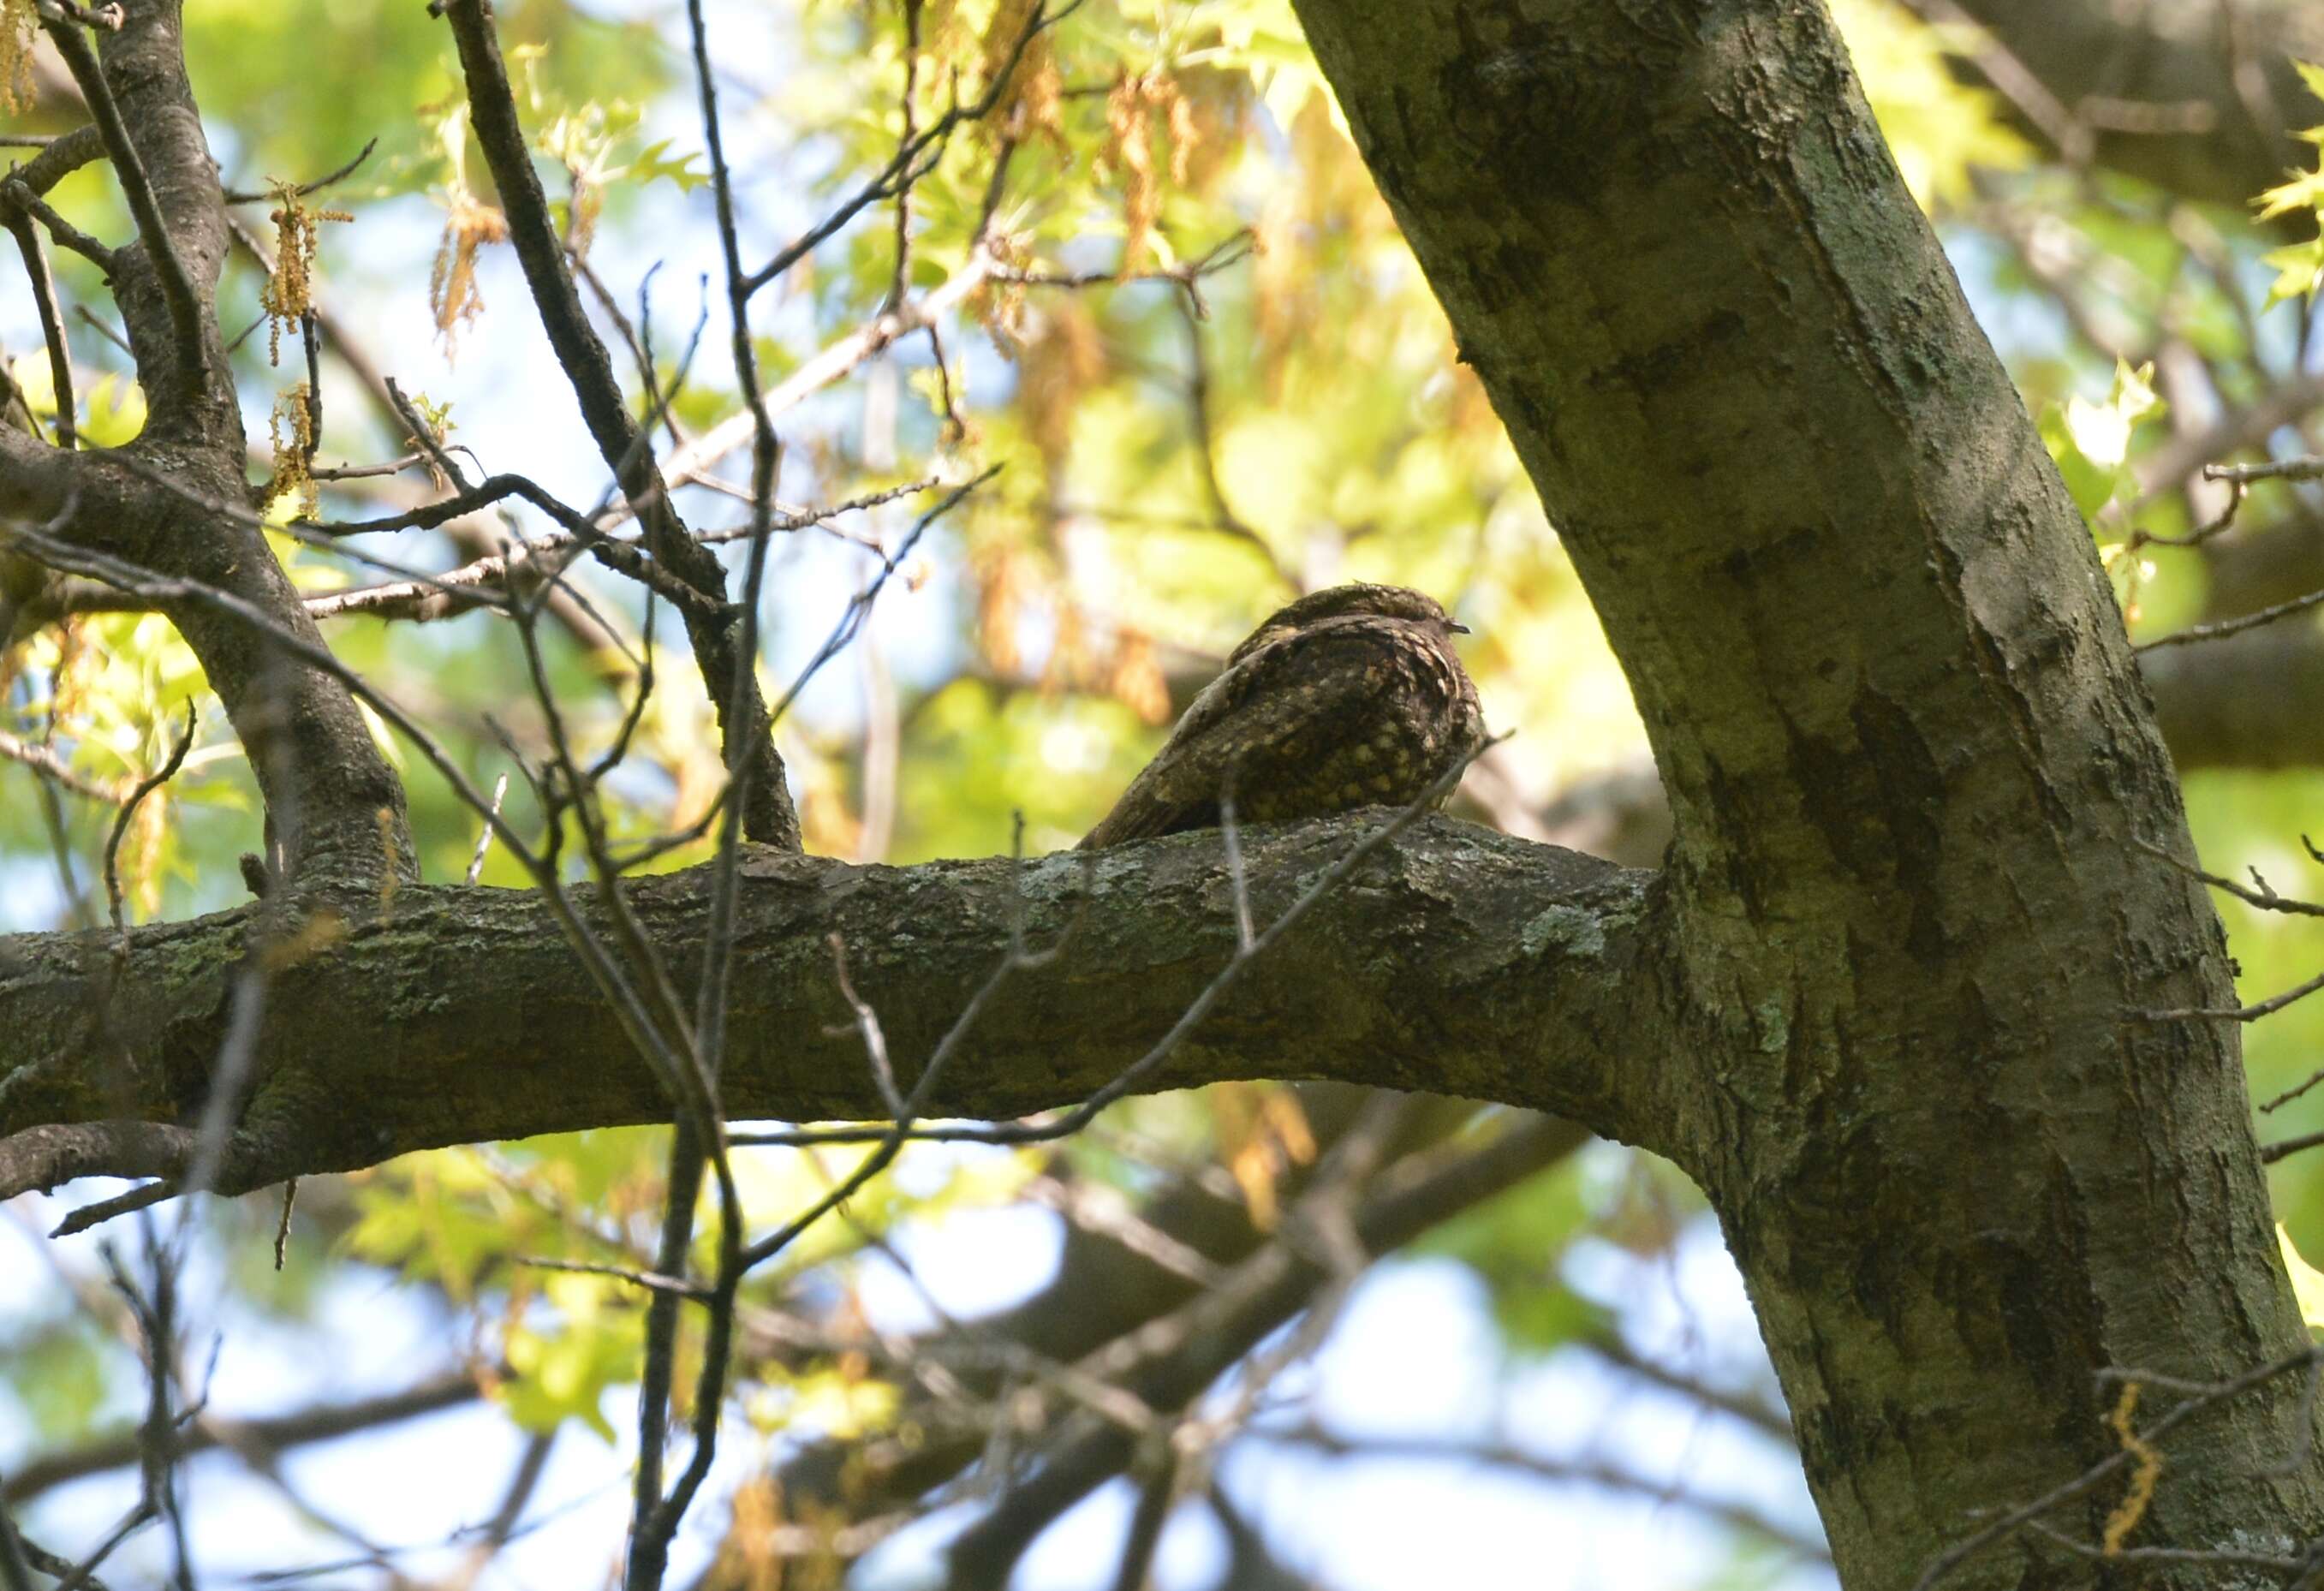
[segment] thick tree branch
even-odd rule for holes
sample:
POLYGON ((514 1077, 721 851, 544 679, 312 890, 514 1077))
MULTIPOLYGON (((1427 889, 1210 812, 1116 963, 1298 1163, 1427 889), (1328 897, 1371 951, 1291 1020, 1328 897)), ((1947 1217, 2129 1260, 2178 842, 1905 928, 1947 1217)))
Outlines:
MULTIPOLYGON (((42 523, 57 542, 225 593, 302 643, 321 645, 312 622, 247 511, 246 447, 237 400, 209 308, 229 237, 221 191, 183 65, 180 0, 140 0, 123 6, 120 30, 104 34, 100 58, 70 21, 51 23, 96 123, 49 144, 12 184, 22 204, 100 151, 110 155, 138 223, 140 241, 112 252, 108 271, 152 410, 143 434, 114 455, 34 450, 23 436, 0 435, 0 515, 42 523)), ((194 602, 165 604, 234 722, 266 802, 271 842, 283 863, 371 879, 414 869, 401 791, 346 689, 318 670, 296 664, 244 620, 194 602)))
MULTIPOLYGON (((217 592, 301 645, 321 650, 320 636, 258 528, 244 517, 243 440, 237 419, 228 436, 208 446, 149 433, 122 451, 67 454, 17 433, 0 431, 0 513, 43 524, 55 543, 164 575, 176 589, 217 592)), ((173 600, 160 603, 193 648, 242 740, 265 802, 272 834, 288 861, 376 883, 387 872, 412 875, 416 863, 404 821, 404 796, 345 686, 282 648, 263 629, 217 603, 173 600)))
MULTIPOLYGON (((1540 1105, 1631 1139, 1653 1131, 1672 1061, 1657 1036, 1649 876, 1434 818, 1395 839, 1253 967, 1150 1085, 1166 1089, 1226 1077, 1340 1078, 1540 1105)), ((666 1094, 613 1021, 531 892, 405 887, 383 919, 376 891, 336 902, 338 927, 313 916, 313 954, 275 972, 272 1016, 254 1055, 254 1095, 225 1191, 297 1173, 367 1165, 410 1149, 617 1123, 669 1120, 666 1094)), ((872 869, 757 850, 742 864, 732 1035, 721 1090, 731 1118, 878 1118, 885 1110, 832 977, 828 935, 843 936, 857 990, 877 1009, 906 1082, 1009 946, 1010 864, 1005 860, 872 869)), ((1012 979, 960 1048, 932 1111, 1001 1117, 1084 1099, 1144 1051, 1231 956, 1237 940, 1218 835, 1194 834, 1109 852, 1092 868, 1067 855, 1026 864, 1022 889, 1035 944, 1072 933, 1064 955, 1012 979)), ((13 1074, 0 1080, 0 1131, 131 1117, 168 1122, 198 1108, 250 920, 248 910, 133 932, 125 973, 113 979, 110 934, 0 939, 0 1028, 12 1033, 13 1074), (91 1004, 111 989, 99 1027, 91 1004)), ((1257 910, 1269 916, 1384 814, 1250 831, 1247 842, 1257 910)), ((698 870, 629 885, 635 912, 677 977, 689 977, 709 878, 698 870)), ((44 1183, 45 1160, 0 1145, 0 1188, 44 1183)))
MULTIPOLYGON (((2181 196, 2242 211, 2260 189, 2278 183, 2301 153, 2292 133, 2324 118, 2292 69, 2293 60, 2324 60, 2324 24, 2307 0, 2234 0, 2231 4, 2179 3, 2120 5, 2106 0, 1948 0, 1983 26, 2072 123, 2090 161, 2145 179, 2181 196), (2148 116, 2120 115, 2143 106, 2148 116)), ((1908 0, 1926 16, 1936 13, 1924 0, 1908 0)), ((2055 143, 2049 130, 2028 124, 2036 135, 2055 143)))

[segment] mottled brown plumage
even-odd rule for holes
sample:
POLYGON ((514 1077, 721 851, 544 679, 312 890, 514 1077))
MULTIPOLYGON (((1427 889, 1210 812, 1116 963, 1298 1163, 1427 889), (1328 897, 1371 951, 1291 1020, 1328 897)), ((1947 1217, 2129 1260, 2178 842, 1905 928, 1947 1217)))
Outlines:
POLYGON ((1351 583, 1305 596, 1270 617, 1231 654, 1227 669, 1198 695, 1160 751, 1080 845, 1087 849, 1219 824, 1221 796, 1231 769, 1236 812, 1245 821, 1277 821, 1414 801, 1485 738, 1476 694, 1450 642, 1455 626, 1434 599, 1401 587, 1351 583))

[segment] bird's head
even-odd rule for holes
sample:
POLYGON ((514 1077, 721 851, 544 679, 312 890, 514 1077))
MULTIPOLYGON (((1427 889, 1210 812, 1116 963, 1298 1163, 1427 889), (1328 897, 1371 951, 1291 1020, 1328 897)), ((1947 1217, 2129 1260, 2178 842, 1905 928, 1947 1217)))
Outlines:
POLYGON ((1404 621, 1432 630, 1440 636, 1468 632, 1467 628, 1453 621, 1435 599, 1411 588, 1369 583, 1350 583, 1308 593, 1275 612, 1234 650, 1229 660, 1231 666, 1274 640, 1329 621, 1364 614, 1404 621))

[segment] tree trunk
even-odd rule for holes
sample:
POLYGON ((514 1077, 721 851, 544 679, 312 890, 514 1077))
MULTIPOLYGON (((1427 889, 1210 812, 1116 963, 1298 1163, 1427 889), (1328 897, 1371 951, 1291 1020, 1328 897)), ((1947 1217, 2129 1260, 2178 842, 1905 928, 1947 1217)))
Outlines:
MULTIPOLYGON (((1852 1587, 1907 1586, 1952 1541, 2110 1454, 2108 1366, 2214 1380, 2298 1350, 2306 1342, 2276 1255, 2231 1023, 2140 1019, 2138 1012, 2233 1006, 2221 932, 2200 890, 2141 843, 2190 851, 2178 791, 2090 540, 1882 143, 1821 6, 1808 0, 1418 1, 1387 13, 1358 0, 1298 0, 1298 11, 1364 153, 1534 478, 1628 671, 1675 810, 1668 878, 1674 1011, 1698 1066, 1676 1122, 1679 1157, 1711 1197, 1751 1289, 1843 1578, 1852 1587)), ((2255 1472, 2292 1450, 2299 1386, 2284 1380, 2172 1435, 2164 1481, 2128 1544, 2293 1554, 2324 1517, 2314 1464, 2274 1480, 2255 1472)), ((2038 1536, 1967 1562, 1950 1584, 2086 1583, 2090 1570, 2038 1536)), ((2045 1522, 2088 1543, 2122 1492, 2097 1485, 2045 1522)))

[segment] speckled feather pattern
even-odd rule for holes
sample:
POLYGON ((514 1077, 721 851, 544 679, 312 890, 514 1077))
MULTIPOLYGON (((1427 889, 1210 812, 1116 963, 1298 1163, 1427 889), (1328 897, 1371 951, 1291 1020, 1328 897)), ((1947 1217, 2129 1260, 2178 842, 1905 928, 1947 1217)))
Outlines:
POLYGON ((1231 775, 1238 814, 1248 822, 1282 821, 1413 800, 1484 738, 1475 690, 1451 644, 1449 621, 1432 599, 1399 587, 1350 584, 1311 594, 1273 616, 1235 650, 1225 671, 1198 695, 1162 749, 1081 845, 1091 849, 1219 823, 1221 795, 1231 775))

